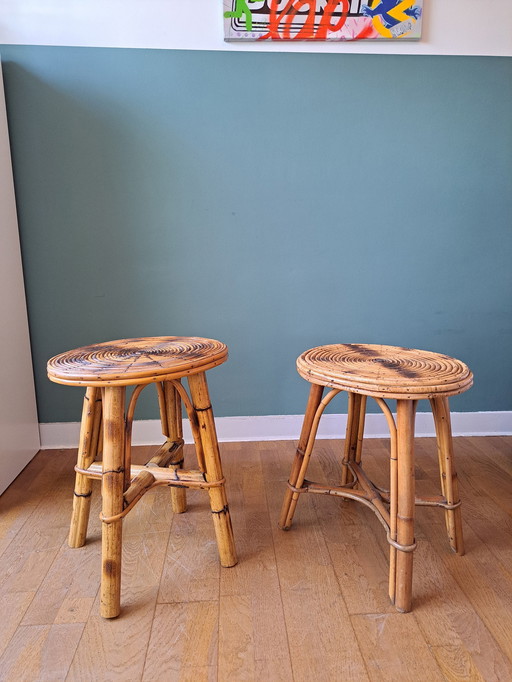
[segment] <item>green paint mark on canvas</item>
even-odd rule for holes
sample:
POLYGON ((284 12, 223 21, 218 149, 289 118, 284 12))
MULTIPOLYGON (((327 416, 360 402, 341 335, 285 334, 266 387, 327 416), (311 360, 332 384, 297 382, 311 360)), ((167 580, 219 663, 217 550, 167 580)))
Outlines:
POLYGON ((239 19, 245 14, 245 24, 247 32, 252 31, 252 15, 251 11, 248 7, 246 0, 236 0, 236 3, 234 11, 228 11, 224 13, 224 18, 235 18, 239 19))

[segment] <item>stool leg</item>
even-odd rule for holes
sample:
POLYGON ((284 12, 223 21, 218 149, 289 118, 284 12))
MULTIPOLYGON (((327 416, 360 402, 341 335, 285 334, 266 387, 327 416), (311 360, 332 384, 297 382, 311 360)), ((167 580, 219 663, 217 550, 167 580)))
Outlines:
MULTIPOLYGON (((97 454, 101 428, 101 413, 102 409, 100 388, 88 387, 84 398, 77 463, 78 468, 87 469, 94 461, 97 454)), ((81 547, 85 544, 89 517, 92 491, 92 480, 83 474, 76 473, 74 490, 73 507, 68 543, 70 547, 75 548, 81 547)))
MULTIPOLYGON (((309 396, 304 418, 300 437, 289 479, 289 485, 296 487, 299 475, 303 464, 305 452, 309 439, 315 415, 322 399, 324 387, 320 385, 312 384, 310 390, 309 396)), ((297 503, 299 494, 294 492, 288 487, 285 492, 285 495, 278 524, 279 528, 286 530, 290 528, 297 503)), ((303 481, 299 483, 302 485, 303 481)))
POLYGON ((355 461, 360 465, 362 458, 362 451, 364 434, 365 418, 366 414, 367 396, 362 395, 360 404, 359 413, 358 436, 355 461))
MULTIPOLYGON (((109 386, 104 389, 103 398, 104 438, 102 482, 102 516, 106 518, 120 514, 123 509, 124 475, 124 441, 125 431, 124 414, 125 392, 124 387, 109 386)), ((120 605, 122 538, 122 518, 108 523, 102 522, 102 556, 101 601, 100 613, 105 618, 114 618, 120 614, 120 605)))
MULTIPOLYGON (((162 427, 164 434, 174 442, 181 442, 182 446, 176 453, 169 465, 169 469, 177 469, 182 468, 183 462, 183 436, 181 406, 181 400, 179 395, 173 385, 169 382, 163 382, 165 405, 163 414, 161 409, 161 415, 162 427)), ((187 509, 185 488, 171 487, 171 502, 173 513, 183 513, 187 509)))
MULTIPOLYGON (((215 424, 205 374, 203 372, 188 377, 189 386, 194 410, 197 416, 205 464, 207 482, 223 480, 223 476, 217 438, 215 424)), ((233 566, 237 563, 237 559, 231 522, 225 489, 225 484, 208 489, 221 566, 228 567, 233 566)))
POLYGON ((408 400, 397 400, 397 473, 398 477, 397 486, 397 517, 396 521, 398 550, 396 558, 396 574, 395 607, 402 612, 407 612, 411 610, 412 594, 412 583, 414 535, 415 485, 413 444, 414 436, 414 422, 416 406, 416 401, 408 400))
POLYGON ((360 463, 362 452, 362 444, 364 428, 364 423, 366 407, 366 396, 349 392, 348 397, 348 409, 344 453, 344 458, 342 462, 342 474, 341 485, 344 486, 355 481, 354 477, 351 473, 348 464, 352 462, 360 463), (352 480, 349 481, 349 475, 352 480))
MULTIPOLYGON (((441 397, 430 400, 435 423, 442 493, 449 505, 457 505, 460 501, 457 476, 454 465, 453 446, 449 403, 448 398, 441 397)), ((448 536, 452 550, 460 555, 464 555, 464 547, 462 525, 461 509, 459 505, 454 509, 445 509, 445 518, 448 536)))

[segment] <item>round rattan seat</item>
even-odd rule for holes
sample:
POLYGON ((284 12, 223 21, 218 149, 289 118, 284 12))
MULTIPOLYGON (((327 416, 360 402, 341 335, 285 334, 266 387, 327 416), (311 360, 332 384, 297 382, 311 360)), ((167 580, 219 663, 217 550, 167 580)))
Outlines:
POLYGON ((471 387, 473 379, 472 374, 467 366, 458 360, 438 353, 392 346, 364 344, 332 344, 311 349, 303 353, 297 360, 297 370, 302 377, 310 382, 355 393, 376 397, 396 399, 420 399, 443 395, 452 396, 461 393, 471 387))
POLYGON ((187 376, 208 370, 226 361, 228 352, 226 345, 216 340, 194 337, 149 337, 118 340, 87 346, 57 355, 49 360, 47 368, 49 378, 56 383, 87 386, 144 384, 171 378, 187 376))

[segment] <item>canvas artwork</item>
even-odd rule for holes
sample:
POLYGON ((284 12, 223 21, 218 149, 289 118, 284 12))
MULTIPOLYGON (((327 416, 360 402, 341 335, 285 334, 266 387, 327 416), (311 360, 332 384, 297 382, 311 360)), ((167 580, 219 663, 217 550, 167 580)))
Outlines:
POLYGON ((421 36, 421 30, 423 7, 423 0, 224 0, 225 40, 315 40, 326 41, 375 40, 418 40, 421 36))

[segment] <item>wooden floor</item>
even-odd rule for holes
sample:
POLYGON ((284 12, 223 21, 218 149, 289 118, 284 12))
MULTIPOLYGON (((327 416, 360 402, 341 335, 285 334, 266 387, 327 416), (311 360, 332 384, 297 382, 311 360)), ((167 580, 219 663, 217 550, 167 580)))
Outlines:
MULTIPOLYGON (((5 681, 39 680, 214 681, 360 681, 512 680, 512 438, 456 438, 456 454, 462 493, 466 556, 452 555, 446 541, 442 509, 418 508, 414 573, 414 612, 398 615, 387 601, 387 541, 378 519, 363 506, 324 496, 302 496, 291 531, 279 531, 276 522, 294 450, 293 442, 222 444, 222 454, 240 563, 232 569, 220 569, 206 493, 189 492, 189 512, 174 517, 168 508, 169 491, 163 487, 147 495, 125 520, 122 597, 123 613, 117 620, 105 621, 98 614, 100 541, 99 496, 95 494, 88 545, 71 551, 66 543, 73 479, 74 451, 42 451, 0 499, 0 680, 5 681)), ((315 481, 338 482, 340 441, 319 441, 307 476, 315 481)), ((418 492, 437 492, 437 467, 434 441, 420 438, 416 447, 418 492)), ((384 485, 387 450, 385 440, 367 440, 363 458, 368 472, 384 485)), ((136 459, 144 461, 148 448, 139 448, 136 459)))

